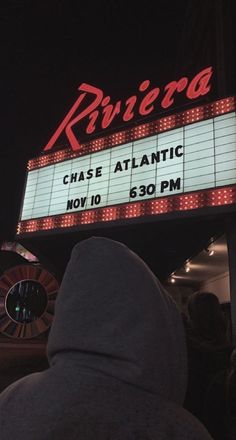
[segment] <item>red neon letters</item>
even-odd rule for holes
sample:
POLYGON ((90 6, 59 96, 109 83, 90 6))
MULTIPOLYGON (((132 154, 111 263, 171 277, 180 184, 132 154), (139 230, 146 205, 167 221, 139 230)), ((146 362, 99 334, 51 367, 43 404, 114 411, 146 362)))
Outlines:
MULTIPOLYGON (((138 89, 141 94, 139 97, 135 95, 128 98, 124 103, 120 100, 113 104, 110 103, 110 96, 104 96, 103 90, 82 82, 78 89, 81 93, 74 104, 45 147, 44 151, 51 150, 64 130, 70 144, 71 148, 75 151, 81 148, 78 138, 74 135, 73 128, 81 121, 87 119, 88 122, 85 130, 87 134, 93 133, 97 128, 101 129, 105 129, 109 127, 116 116, 119 114, 124 122, 130 121, 137 115, 146 116, 154 111, 154 105, 160 94, 160 88, 156 87, 148 91, 150 84, 150 80, 145 80, 140 84, 138 89), (91 101, 92 96, 92 102, 75 115, 84 99, 88 97, 91 101)), ((187 77, 183 77, 179 80, 168 83, 164 88, 164 95, 161 99, 160 105, 164 110, 173 105, 175 94, 185 91, 186 97, 191 100, 207 94, 211 88, 210 80, 213 72, 211 67, 207 67, 201 71, 190 81, 187 77)))

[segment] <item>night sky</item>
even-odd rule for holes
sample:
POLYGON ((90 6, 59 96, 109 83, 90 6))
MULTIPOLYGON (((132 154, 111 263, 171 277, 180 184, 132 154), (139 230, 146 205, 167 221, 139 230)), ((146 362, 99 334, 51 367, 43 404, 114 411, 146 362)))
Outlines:
MULTIPOLYGON (((19 0, 8 0, 0 5, 1 65, 1 135, 0 158, 1 171, 0 180, 1 201, 0 216, 0 240, 13 240, 20 208, 27 162, 31 158, 39 155, 60 122, 78 96, 77 88, 83 81, 101 88, 114 99, 126 98, 136 91, 140 82, 148 78, 154 86, 164 86, 168 82, 185 75, 190 76, 208 65, 213 65, 217 72, 214 81, 214 89, 209 99, 235 93, 235 36, 233 32, 235 8, 234 1, 228 0, 185 0, 169 2, 157 0, 155 8, 152 1, 141 2, 115 1, 91 1, 49 0, 45 1, 19 0)), ((177 102, 177 106, 183 103, 177 102)))

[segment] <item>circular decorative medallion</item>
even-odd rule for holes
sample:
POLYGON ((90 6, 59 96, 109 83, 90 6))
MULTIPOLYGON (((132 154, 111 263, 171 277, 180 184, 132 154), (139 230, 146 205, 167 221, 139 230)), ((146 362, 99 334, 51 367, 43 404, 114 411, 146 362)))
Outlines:
POLYGON ((7 270, 0 278, 0 332, 8 336, 19 339, 26 338, 32 338, 37 336, 47 330, 51 325, 53 318, 55 301, 59 286, 57 281, 52 274, 40 266, 32 265, 19 265, 7 270))

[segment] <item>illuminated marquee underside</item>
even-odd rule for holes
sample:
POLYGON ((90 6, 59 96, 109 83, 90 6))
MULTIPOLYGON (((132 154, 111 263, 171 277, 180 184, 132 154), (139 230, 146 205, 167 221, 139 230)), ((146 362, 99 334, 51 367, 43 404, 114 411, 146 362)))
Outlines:
POLYGON ((28 167, 29 171, 21 218, 18 227, 18 234, 22 235, 39 231, 73 227, 80 225, 99 223, 196 209, 213 206, 230 205, 236 203, 236 159, 236 136, 235 99, 232 97, 171 116, 85 144, 82 149, 77 152, 65 150, 54 153, 29 161, 28 167))

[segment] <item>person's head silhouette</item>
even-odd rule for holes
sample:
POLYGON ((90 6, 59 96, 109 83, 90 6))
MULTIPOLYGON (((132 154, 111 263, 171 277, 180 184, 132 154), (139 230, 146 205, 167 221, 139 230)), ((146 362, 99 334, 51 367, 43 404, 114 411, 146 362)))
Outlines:
POLYGON ((227 339, 227 323, 223 313, 217 296, 213 293, 205 291, 199 291, 191 295, 188 302, 188 310, 190 322, 192 328, 198 336, 209 342, 217 344, 222 344, 226 343, 227 339))

